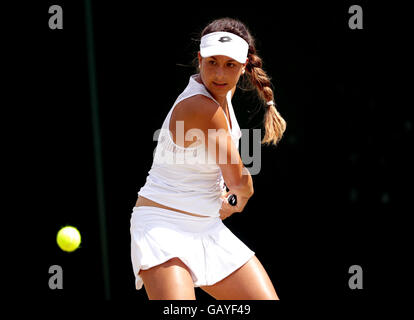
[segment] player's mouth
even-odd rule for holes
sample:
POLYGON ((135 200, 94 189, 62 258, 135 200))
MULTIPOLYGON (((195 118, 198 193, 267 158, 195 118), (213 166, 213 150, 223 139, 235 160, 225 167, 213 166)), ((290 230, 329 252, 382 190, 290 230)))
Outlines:
POLYGON ((223 83, 215 82, 213 80, 213 84, 218 87, 224 87, 228 84, 227 83, 223 83))

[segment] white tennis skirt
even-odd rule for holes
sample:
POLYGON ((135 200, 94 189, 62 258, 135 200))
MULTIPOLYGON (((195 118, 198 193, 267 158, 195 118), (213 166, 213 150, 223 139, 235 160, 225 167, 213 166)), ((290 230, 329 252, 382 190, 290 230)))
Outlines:
POLYGON ((140 270, 145 270, 165 262, 175 257, 179 258, 189 269, 195 287, 212 285, 226 277, 246 263, 256 253, 251 250, 224 225, 220 217, 197 217, 171 210, 149 206, 133 207, 130 223, 131 243, 131 257, 135 280, 136 290, 142 289, 143 281, 139 274, 140 270))

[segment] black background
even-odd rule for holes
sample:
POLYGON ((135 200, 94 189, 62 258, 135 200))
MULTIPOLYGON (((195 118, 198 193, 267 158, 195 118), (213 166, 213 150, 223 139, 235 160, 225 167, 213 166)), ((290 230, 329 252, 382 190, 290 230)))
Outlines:
MULTIPOLYGON (((388 271, 398 277, 398 263, 406 257, 394 244, 404 242, 403 220, 406 214, 410 188, 403 187, 409 178, 407 169, 412 162, 411 156, 413 124, 408 107, 398 92, 390 94, 396 86, 403 93, 407 89, 393 73, 403 67, 404 49, 403 20, 394 18, 403 16, 404 10, 396 5, 393 9, 370 1, 326 3, 265 3, 236 4, 208 3, 141 4, 137 2, 92 2, 94 43, 101 137, 110 278, 110 299, 120 301, 143 301, 147 299, 144 289, 136 292, 130 257, 129 219, 139 189, 143 184, 152 162, 153 138, 177 96, 186 86, 189 76, 195 72, 190 62, 196 56, 199 35, 204 26, 213 19, 228 16, 244 21, 256 38, 256 47, 273 82, 278 109, 287 122, 285 136, 277 147, 261 147, 261 172, 253 177, 255 194, 244 211, 223 222, 255 252, 267 271, 281 299, 292 302, 301 299, 364 301, 382 294, 384 287, 399 281, 386 281, 388 271), (350 265, 360 265, 364 272, 364 290, 350 290, 348 285, 350 265), (350 30, 348 9, 354 3, 363 7, 363 30, 350 30)), ((16 91, 9 109, 19 118, 9 137, 18 169, 8 171, 16 174, 13 180, 19 200, 14 217, 10 265, 16 281, 14 288, 20 297, 31 299, 53 299, 104 300, 105 296, 96 185, 84 1, 45 1, 41 3, 20 5, 19 12, 31 18, 9 30, 12 47, 18 48, 10 82, 16 91), (56 231, 68 224, 76 226, 82 234, 82 246, 74 253, 64 253, 56 244, 56 231), (50 30, 48 8, 54 4, 61 5, 63 10, 63 30, 50 30), (56 264, 63 267, 63 290, 49 290, 49 267, 56 264)), ((241 128, 258 128, 263 116, 256 94, 237 91, 232 102, 241 128)), ((196 289, 197 299, 205 301, 214 301, 200 289, 196 289)))

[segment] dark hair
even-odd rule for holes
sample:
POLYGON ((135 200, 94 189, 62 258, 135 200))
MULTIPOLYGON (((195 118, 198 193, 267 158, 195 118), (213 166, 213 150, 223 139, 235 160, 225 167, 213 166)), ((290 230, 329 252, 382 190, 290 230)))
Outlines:
POLYGON ((258 94, 261 99, 266 110, 263 122, 265 129, 265 135, 262 141, 262 145, 263 143, 276 145, 279 140, 281 139, 286 128, 286 123, 279 113, 276 108, 276 104, 272 105, 268 105, 267 103, 273 101, 274 103, 274 94, 271 85, 270 79, 266 73, 262 68, 262 60, 257 54, 254 39, 246 26, 238 20, 231 18, 222 18, 213 21, 206 26, 201 33, 201 37, 207 34, 220 31, 233 33, 244 39, 249 44, 248 57, 248 62, 246 66, 246 74, 251 84, 255 87, 258 94))

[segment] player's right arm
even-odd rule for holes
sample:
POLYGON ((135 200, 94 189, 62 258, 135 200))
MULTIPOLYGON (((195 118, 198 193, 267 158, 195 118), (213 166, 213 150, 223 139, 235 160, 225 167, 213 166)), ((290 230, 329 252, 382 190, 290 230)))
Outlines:
POLYGON ((254 193, 253 182, 249 171, 245 168, 240 156, 239 152, 231 137, 227 124, 224 112, 220 106, 209 98, 202 95, 197 95, 184 101, 189 104, 187 108, 192 110, 186 120, 186 128, 198 128, 204 133, 205 145, 206 151, 211 158, 215 159, 215 163, 220 167, 225 183, 229 190, 228 194, 236 194, 239 203, 238 209, 244 206, 247 201, 254 193))

